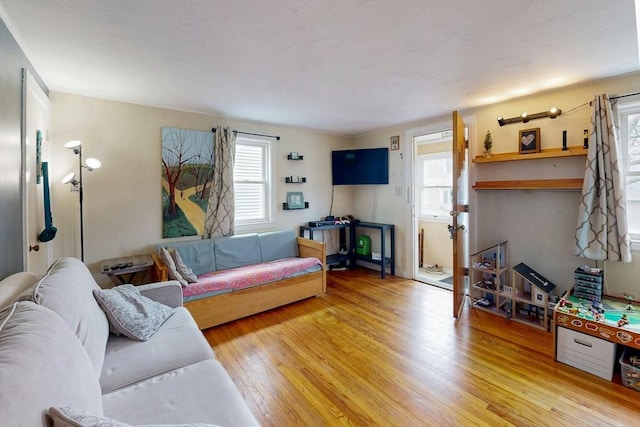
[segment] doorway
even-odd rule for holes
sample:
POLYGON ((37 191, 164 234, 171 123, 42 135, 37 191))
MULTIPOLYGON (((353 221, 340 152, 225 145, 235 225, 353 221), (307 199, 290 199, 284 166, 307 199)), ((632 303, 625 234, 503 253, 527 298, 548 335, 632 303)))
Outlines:
POLYGON ((451 222, 450 212, 452 208, 452 130, 448 128, 440 131, 423 134, 414 137, 415 154, 415 174, 414 178, 415 198, 415 228, 418 234, 414 271, 415 279, 425 283, 452 290, 453 258, 453 244, 448 227, 451 222))

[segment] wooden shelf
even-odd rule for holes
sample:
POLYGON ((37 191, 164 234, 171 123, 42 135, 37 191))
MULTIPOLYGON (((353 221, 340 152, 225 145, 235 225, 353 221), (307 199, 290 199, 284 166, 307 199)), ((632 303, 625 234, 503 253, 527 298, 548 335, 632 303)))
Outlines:
POLYGON ((574 179, 553 179, 531 180, 488 181, 479 181, 474 184, 472 188, 476 190, 581 190, 583 186, 583 178, 576 178, 574 179))
POLYGON ((477 156, 471 161, 474 163, 490 163, 527 160, 550 158, 568 157, 577 156, 586 156, 589 149, 585 149, 581 146, 573 146, 564 151, 560 148, 545 149, 538 153, 521 154, 517 152, 493 154, 491 157, 477 156))

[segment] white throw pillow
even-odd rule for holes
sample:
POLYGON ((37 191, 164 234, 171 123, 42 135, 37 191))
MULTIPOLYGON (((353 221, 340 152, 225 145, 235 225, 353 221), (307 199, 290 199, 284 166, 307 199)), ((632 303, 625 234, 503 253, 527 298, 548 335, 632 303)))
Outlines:
POLYGON ((174 313, 174 309, 144 296, 132 285, 126 284, 110 289, 93 290, 94 297, 107 316, 112 330, 117 335, 121 334, 133 339, 141 341, 147 341, 167 319, 174 313))
POLYGON ((173 258, 167 249, 162 247, 158 250, 158 254, 163 262, 164 262, 168 269, 168 273, 169 279, 176 280, 183 286, 187 286, 188 282, 185 280, 177 269, 175 262, 173 258))
POLYGON ((178 251, 172 247, 166 248, 170 254, 173 258, 177 270, 185 280, 189 283, 196 283, 198 279, 196 275, 193 273, 192 269, 187 266, 182 259, 178 251))
MULTIPOLYGON (((68 406, 60 406, 49 408, 49 416, 52 418, 54 427, 135 427, 128 424, 106 417, 92 414, 80 408, 68 406)), ((140 425, 137 427, 219 427, 211 424, 194 423, 190 424, 166 424, 140 425)))

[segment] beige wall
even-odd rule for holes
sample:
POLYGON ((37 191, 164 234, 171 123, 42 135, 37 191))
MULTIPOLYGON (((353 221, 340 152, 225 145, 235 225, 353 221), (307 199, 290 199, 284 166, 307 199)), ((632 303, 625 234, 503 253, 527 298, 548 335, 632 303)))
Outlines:
MULTIPOLYGON (((572 247, 576 223, 579 191, 470 191, 471 214, 470 235, 472 250, 509 239, 510 266, 523 261, 555 283, 560 289, 567 290, 572 286, 573 271, 577 265, 585 263, 595 266, 595 262, 572 256, 572 247)), ((582 145, 582 130, 589 127, 590 109, 588 102, 599 93, 622 94, 638 91, 640 73, 612 78, 461 112, 464 118, 472 124, 469 137, 471 156, 481 155, 483 138, 488 129, 493 134, 493 153, 517 151, 518 130, 539 127, 541 131, 542 148, 560 147, 562 143, 562 130, 568 130, 568 145, 582 145), (557 119, 543 119, 500 127, 495 119, 499 116, 511 117, 520 115, 524 111, 535 113, 546 110, 554 105, 564 111, 557 119)), ((391 151, 390 168, 390 185, 356 192, 355 212, 364 219, 396 224, 397 242, 397 272, 406 277, 412 277, 411 203, 406 194, 411 181, 412 146, 406 135, 410 130, 452 120, 448 115, 389 128, 354 138, 354 144, 358 147, 388 146, 390 135, 400 135, 400 151, 391 151), (400 195, 395 194, 398 186, 402 190, 400 195), (376 197, 379 203, 372 203, 376 197)), ((550 177, 583 177, 584 158, 513 162, 478 166, 470 164, 470 180, 535 179, 550 177)), ((633 264, 606 263, 606 275, 609 293, 616 294, 627 292, 640 296, 640 282, 636 279, 640 269, 640 253, 634 252, 633 264)))
POLYGON ((422 228, 424 230, 423 259, 423 264, 437 264, 444 267, 445 270, 453 270, 453 246, 448 229, 447 223, 443 222, 427 221, 418 221, 418 234, 422 228))
MULTIPOLYGON (((55 256, 80 256, 79 241, 79 211, 78 194, 69 192, 69 186, 61 184, 62 177, 69 171, 78 171, 78 158, 70 151, 61 146, 70 139, 82 139, 84 158, 95 157, 102 161, 102 168, 91 173, 84 171, 84 200, 85 260, 95 273, 100 267, 101 260, 120 256, 150 252, 162 238, 161 186, 161 127, 166 126, 207 131, 217 125, 228 126, 243 131, 279 135, 282 139, 275 144, 275 168, 276 222, 272 229, 298 229, 299 225, 328 215, 332 189, 330 177, 331 150, 349 146, 351 139, 299 129, 136 105, 61 93, 51 93, 53 116, 51 177, 53 200, 53 214, 58 231, 54 248, 55 256), (282 211, 287 191, 302 191, 311 208, 304 210, 282 211), (307 183, 296 185, 284 184, 284 176, 297 175, 307 177, 307 183), (305 156, 303 161, 286 161, 286 155, 293 150, 305 156)), ((342 215, 352 211, 351 187, 336 187, 334 201, 334 213, 342 215)), ((100 273, 95 276, 102 283, 107 283, 100 273)))

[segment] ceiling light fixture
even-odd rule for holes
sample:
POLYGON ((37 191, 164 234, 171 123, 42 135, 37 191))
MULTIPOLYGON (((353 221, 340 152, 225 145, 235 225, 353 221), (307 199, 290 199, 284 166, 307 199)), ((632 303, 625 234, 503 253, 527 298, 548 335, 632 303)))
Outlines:
POLYGON ((505 119, 501 116, 497 118, 497 120, 500 126, 504 126, 506 124, 518 123, 521 122, 526 123, 531 120, 543 118, 549 118, 553 119, 561 115, 562 112, 563 111, 555 107, 551 107, 548 111, 532 114, 528 114, 527 112, 523 112, 520 116, 505 119))

